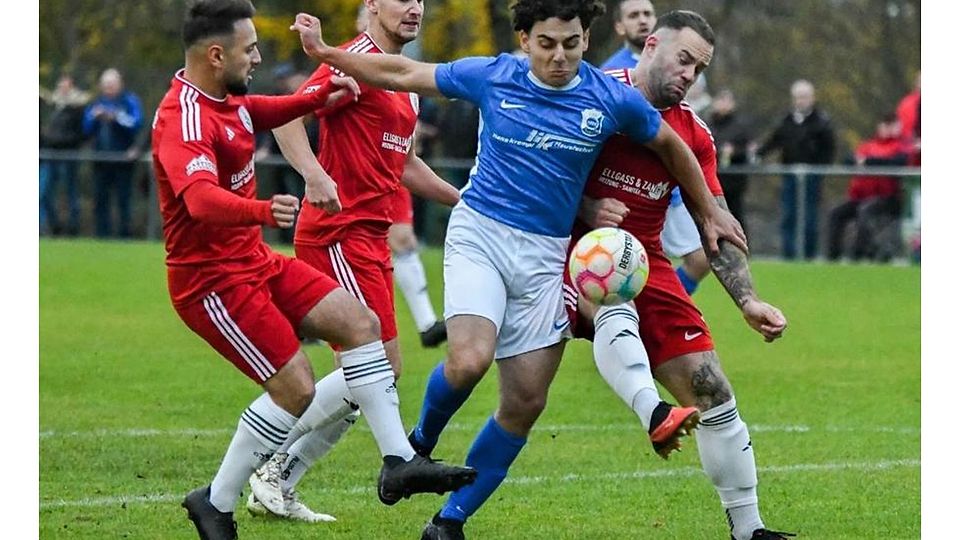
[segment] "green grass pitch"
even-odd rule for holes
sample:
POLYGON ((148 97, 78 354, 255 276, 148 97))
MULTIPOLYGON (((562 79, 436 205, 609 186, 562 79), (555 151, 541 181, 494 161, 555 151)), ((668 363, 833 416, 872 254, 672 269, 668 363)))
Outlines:
MULTIPOLYGON (((197 537, 179 504, 184 493, 211 480, 243 408, 259 393, 257 388, 185 327, 168 304, 162 244, 40 240, 40 494, 40 538, 129 538, 188 539, 197 537)), ((735 388, 741 413, 750 427, 759 467, 761 509, 770 528, 799 532, 803 539, 896 539, 920 537, 920 271, 918 267, 840 266, 755 262, 752 268, 762 297, 782 308, 790 323, 784 339, 768 345, 748 328, 716 280, 709 278, 695 298, 712 327, 722 363, 735 388)), ((588 344, 576 341, 569 347, 551 393, 549 405, 504 484, 467 526, 468 536, 483 539, 724 539, 729 537, 716 494, 700 468, 694 440, 667 462, 657 458, 638 422, 595 372, 588 344)), ((390 508, 380 505, 373 489, 380 460, 367 426, 361 421, 301 483, 302 498, 314 509, 336 515, 338 522, 312 525, 251 518, 240 503, 237 519, 242 538, 414 539, 444 499, 424 494, 390 508)), ((426 377, 445 351, 421 349, 405 304, 397 300, 405 367, 400 383, 403 417, 408 428, 416 421, 426 377)), ((496 407, 496 375, 490 372, 444 434, 436 456, 462 463, 474 433, 496 407)), ((429 249, 423 253, 436 306, 442 305, 441 252, 429 249)), ((331 354, 312 345, 307 349, 318 375, 331 370, 331 354)))

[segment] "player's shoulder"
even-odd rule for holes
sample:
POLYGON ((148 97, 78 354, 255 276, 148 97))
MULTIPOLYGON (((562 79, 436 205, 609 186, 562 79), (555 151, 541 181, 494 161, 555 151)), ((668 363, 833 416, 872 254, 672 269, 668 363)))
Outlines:
POLYGON ((692 106, 685 100, 663 112, 665 118, 669 117, 672 127, 675 122, 680 126, 687 128, 692 136, 697 137, 708 137, 712 142, 713 138, 712 132, 707 122, 700 117, 692 106))

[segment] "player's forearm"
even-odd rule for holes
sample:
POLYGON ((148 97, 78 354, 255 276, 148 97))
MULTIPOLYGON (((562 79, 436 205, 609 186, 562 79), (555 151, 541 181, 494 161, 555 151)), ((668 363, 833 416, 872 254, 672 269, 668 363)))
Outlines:
POLYGON ((337 48, 327 47, 315 57, 364 83, 381 88, 417 93, 423 95, 439 95, 433 76, 436 65, 418 62, 398 54, 363 54, 348 52, 337 48))
POLYGON ((304 123, 298 119, 273 129, 273 134, 284 157, 287 161, 302 177, 307 178, 311 172, 320 167, 311 147, 309 141, 304 123))
POLYGON ((452 207, 460 201, 459 191, 440 177, 419 157, 413 157, 407 161, 401 181, 411 192, 423 198, 437 202, 452 207))
MULTIPOLYGON (((708 255, 711 268, 722 285, 740 309, 748 302, 757 298, 746 254, 740 249, 729 242, 721 239, 719 243, 719 252, 712 256, 708 255)), ((720 208, 727 209, 724 197, 720 196, 715 198, 720 208)))
POLYGON ((246 100, 255 131, 270 130, 282 126, 311 112, 324 106, 333 88, 331 84, 325 82, 317 91, 307 94, 299 94, 279 96, 248 96, 246 100))
POLYGON ((234 226, 251 226, 262 225, 273 226, 277 225, 271 210, 271 201, 244 198, 206 182, 197 182, 186 189, 182 197, 188 212, 193 219, 206 224, 229 227, 234 226))

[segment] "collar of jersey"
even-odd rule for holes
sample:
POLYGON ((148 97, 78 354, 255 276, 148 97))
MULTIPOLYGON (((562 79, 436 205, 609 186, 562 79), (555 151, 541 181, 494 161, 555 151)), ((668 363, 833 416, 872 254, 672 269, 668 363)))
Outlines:
POLYGON ((175 78, 182 82, 185 85, 189 86, 194 89, 201 94, 211 100, 219 103, 223 103, 226 101, 226 97, 222 98, 216 98, 207 94, 195 85, 183 77, 185 69, 181 69, 175 74, 175 78))
POLYGON ((582 80, 579 74, 574 77, 571 81, 562 87, 554 87, 545 83, 536 77, 536 76, 531 70, 527 72, 527 78, 536 86, 543 89, 551 91, 567 91, 572 89, 579 85, 582 80))

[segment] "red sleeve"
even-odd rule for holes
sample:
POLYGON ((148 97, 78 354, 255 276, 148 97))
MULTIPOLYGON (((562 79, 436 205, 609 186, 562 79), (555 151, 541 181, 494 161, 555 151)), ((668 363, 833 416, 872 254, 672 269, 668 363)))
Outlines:
POLYGON ((253 95, 244 97, 245 104, 251 117, 255 131, 263 131, 282 126, 315 110, 324 106, 332 87, 331 83, 317 86, 313 92, 282 96, 273 96, 253 95))
MULTIPOLYGON (((322 86, 330 83, 330 80, 334 74, 333 68, 326 64, 321 64, 314 72, 308 80, 304 82, 296 92, 296 94, 307 94, 315 91, 322 86)), ((352 98, 348 96, 341 99, 331 106, 322 109, 318 108, 313 112, 318 118, 332 114, 345 108, 354 102, 352 98)), ((362 94, 366 90, 366 86, 358 83, 362 94)))
POLYGON ((716 147, 712 135, 707 126, 699 117, 694 114, 693 119, 694 125, 692 126, 694 135, 691 147, 702 169, 709 191, 715 196, 723 196, 723 191, 717 175, 717 160, 716 147))
POLYGON ((203 223, 221 226, 241 226, 264 225, 276 227, 277 223, 272 214, 270 201, 244 198, 236 195, 215 185, 203 182, 198 182, 186 189, 183 193, 182 198, 191 217, 196 220, 203 223))
POLYGON ((182 127, 178 125, 168 125, 162 132, 158 146, 156 158, 165 172, 174 195, 178 197, 190 186, 196 183, 202 183, 218 186, 218 173, 214 141, 216 131, 209 121, 204 121, 205 117, 196 118, 197 123, 182 127))

